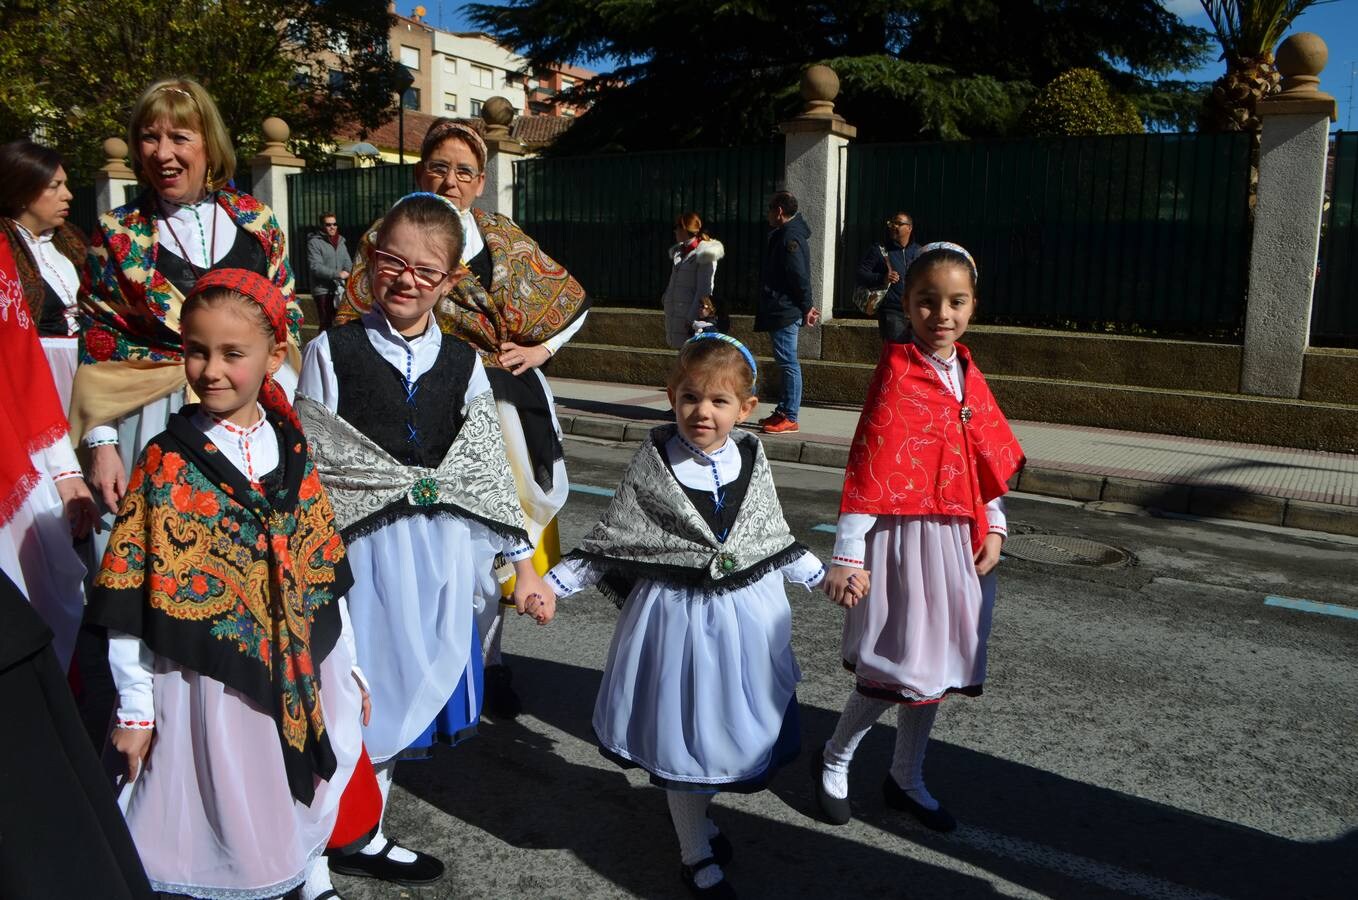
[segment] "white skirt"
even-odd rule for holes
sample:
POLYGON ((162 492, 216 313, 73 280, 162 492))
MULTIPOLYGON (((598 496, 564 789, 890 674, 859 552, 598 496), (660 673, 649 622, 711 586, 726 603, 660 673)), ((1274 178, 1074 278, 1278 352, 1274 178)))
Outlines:
POLYGON ((462 518, 413 516, 402 518, 348 543, 348 559, 356 582, 347 596, 360 666, 370 684, 373 716, 363 735, 371 760, 377 764, 396 756, 424 732, 452 696, 469 663, 474 615, 498 601, 499 589, 491 569, 501 541, 484 525, 462 518))
POLYGON ((665 781, 712 785, 755 780, 767 771, 800 676, 791 645, 791 613, 781 572, 775 571, 749 586, 722 594, 680 589, 645 581, 636 584, 620 614, 596 702, 592 724, 603 750, 638 765, 665 781))
POLYGON ((967 519, 943 516, 879 516, 866 538, 865 566, 871 573, 870 595, 847 612, 841 650, 846 664, 852 668, 863 688, 893 694, 906 701, 934 700, 953 690, 978 693, 986 675, 986 646, 991 626, 996 586, 995 572, 978 579, 971 550, 969 525, 967 519))
MULTIPOLYGON (((16 584, 54 634, 53 649, 64 672, 69 668, 85 605, 84 582, 86 570, 74 546, 71 532, 55 482, 44 473, 9 521, 0 526, 0 567, 16 584)), ((48 472, 47 449, 31 454, 32 463, 39 473, 48 472)))
POLYGON ((78 362, 78 337, 66 337, 42 336, 40 341, 53 376, 63 409, 69 410, 72 385, 78 362))
POLYGON ((325 850, 336 820, 339 802, 361 752, 361 695, 352 674, 351 656, 341 639, 320 666, 322 711, 338 768, 327 782, 318 782, 312 805, 306 806, 292 798, 284 768, 276 721, 271 715, 220 682, 157 656, 154 663, 155 735, 145 773, 124 789, 120 804, 154 890, 193 897, 244 900, 279 897, 303 881, 308 863, 325 850))

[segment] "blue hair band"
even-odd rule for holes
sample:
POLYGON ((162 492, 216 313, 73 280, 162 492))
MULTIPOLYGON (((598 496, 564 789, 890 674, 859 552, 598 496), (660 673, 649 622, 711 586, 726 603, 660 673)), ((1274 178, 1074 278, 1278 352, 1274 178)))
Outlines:
POLYGON ((753 375, 757 380, 757 366, 754 356, 742 342, 730 335, 714 331, 700 333, 689 339, 686 343, 691 344, 701 340, 719 340, 729 344, 738 349, 751 369, 753 375))
POLYGON ((428 198, 437 200, 448 206, 455 213, 460 214, 454 203, 446 197, 435 193, 423 191, 418 191, 407 194, 394 202, 392 209, 409 200, 417 198, 428 198))
POLYGON ((901 273, 903 277, 915 263, 927 253, 938 250, 947 250, 962 255, 970 265, 974 281, 979 281, 979 275, 976 263, 970 252, 960 245, 952 242, 944 241, 930 242, 921 247, 920 251, 906 268, 905 273, 901 273))

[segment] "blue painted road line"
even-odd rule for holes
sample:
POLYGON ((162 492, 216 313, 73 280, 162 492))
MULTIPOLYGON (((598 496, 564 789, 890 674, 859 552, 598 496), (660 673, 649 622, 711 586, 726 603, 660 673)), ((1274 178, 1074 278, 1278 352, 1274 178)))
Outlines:
POLYGON ((818 524, 812 527, 812 531, 834 534, 836 533, 836 528, 834 525, 824 524, 818 524))
POLYGON ((582 484, 571 484, 569 490, 576 492, 591 495, 612 498, 616 492, 612 489, 582 484))
POLYGON ((1265 605, 1319 614, 1358 619, 1358 608, 1349 607, 1336 604, 1317 602, 1308 600, 1275 596, 1268 596, 1265 600, 1265 605))

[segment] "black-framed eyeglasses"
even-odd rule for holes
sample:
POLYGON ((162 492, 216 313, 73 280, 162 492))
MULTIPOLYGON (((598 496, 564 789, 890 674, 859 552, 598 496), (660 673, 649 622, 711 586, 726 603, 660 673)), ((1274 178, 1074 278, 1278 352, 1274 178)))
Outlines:
POLYGON ((913 226, 913 223, 910 221, 904 221, 890 220, 886 223, 892 227, 896 227, 913 226))
POLYGON ((431 174, 441 179, 445 179, 451 172, 458 182, 469 183, 483 173, 467 165, 460 165, 452 167, 443 162, 436 162, 425 165, 425 170, 431 174))
POLYGON ((448 276, 448 272, 433 267, 423 266, 413 266, 399 256, 379 250, 374 250, 374 265, 378 274, 385 278, 396 279, 402 277, 407 270, 411 272, 417 285, 428 290, 436 287, 448 276))

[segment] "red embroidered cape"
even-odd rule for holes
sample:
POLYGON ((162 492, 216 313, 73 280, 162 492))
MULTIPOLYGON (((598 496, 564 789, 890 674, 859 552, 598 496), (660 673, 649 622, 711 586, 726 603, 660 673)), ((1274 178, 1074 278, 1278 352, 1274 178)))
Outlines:
POLYGON ((1023 452, 968 349, 959 343, 955 345, 964 375, 964 401, 958 402, 949 386, 913 343, 885 343, 871 382, 850 451, 840 512, 885 515, 942 515, 969 518, 973 550, 978 551, 987 531, 985 503, 1007 492, 1007 481, 1025 464, 1023 452))
POLYGON ((69 428, 17 271, 16 261, 8 241, 0 236, 0 524, 9 521, 42 477, 32 464, 31 454, 52 445, 66 434, 69 428))

